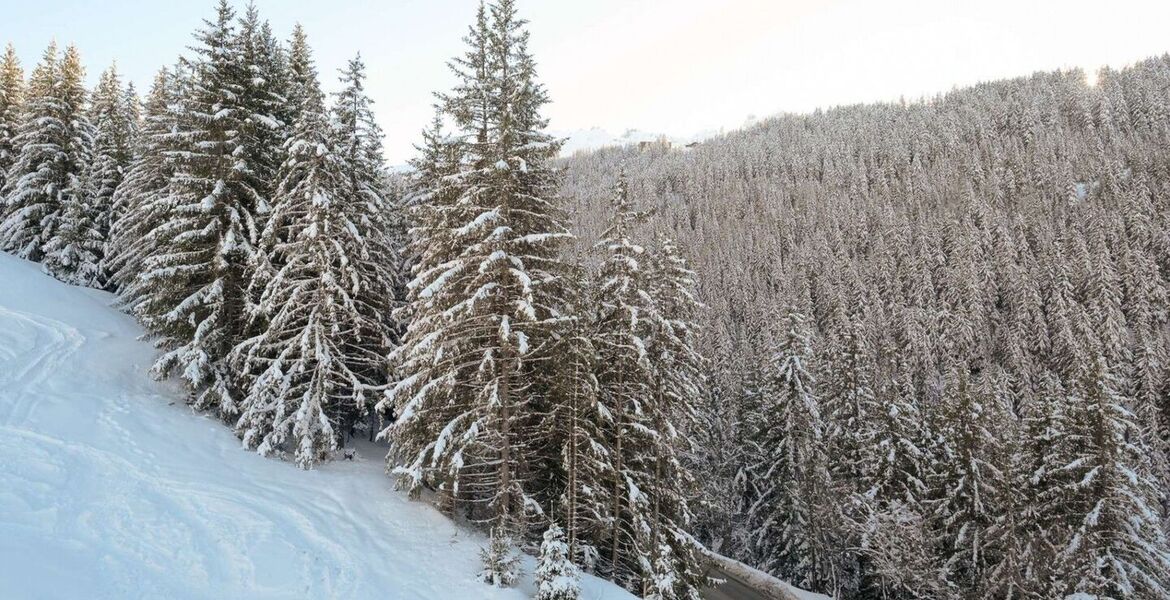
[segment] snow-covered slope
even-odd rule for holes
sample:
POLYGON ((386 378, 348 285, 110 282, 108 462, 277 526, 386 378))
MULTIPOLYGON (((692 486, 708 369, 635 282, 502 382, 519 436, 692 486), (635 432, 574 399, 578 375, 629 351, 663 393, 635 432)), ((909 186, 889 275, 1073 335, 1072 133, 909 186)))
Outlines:
POLYGON ((668 136, 661 134, 631 129, 619 136, 598 127, 564 132, 553 132, 554 136, 565 139, 561 152, 561 156, 570 156, 578 152, 585 152, 607 147, 617 147, 633 145, 643 142, 651 142, 665 139, 671 142, 675 147, 682 147, 692 142, 703 141, 719 134, 715 131, 706 131, 687 136, 668 136))
MULTIPOLYGON (((458 527, 424 503, 411 502, 391 489, 378 448, 361 446, 356 462, 336 462, 311 473, 243 451, 226 427, 186 409, 178 386, 151 381, 145 372, 155 353, 148 344, 135 340, 141 331, 130 318, 110 308, 109 294, 66 286, 41 274, 38 266, 0 253, 0 599, 243 598, 520 599, 532 596, 531 578, 516 589, 498 590, 475 580, 483 536, 458 527)), ((608 582, 586 577, 583 597, 627 600, 631 596, 608 582)))

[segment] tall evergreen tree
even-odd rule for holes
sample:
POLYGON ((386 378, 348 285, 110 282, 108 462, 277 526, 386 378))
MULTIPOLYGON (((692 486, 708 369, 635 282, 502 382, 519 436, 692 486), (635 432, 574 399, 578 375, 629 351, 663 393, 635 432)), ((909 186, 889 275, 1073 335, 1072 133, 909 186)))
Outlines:
POLYGON ((1070 525, 1071 535, 1057 553, 1065 594, 1077 593, 1115 598, 1155 598, 1170 595, 1170 556, 1165 533, 1162 529, 1149 452, 1138 434, 1134 416, 1121 402, 1104 358, 1098 353, 1085 370, 1080 387, 1085 396, 1076 403, 1071 419, 1072 447, 1077 449, 1075 459, 1062 468, 1070 472, 1069 485, 1063 491, 1072 510, 1062 513, 1070 525))
POLYGON ((176 142, 179 117, 178 107, 180 78, 175 71, 163 69, 156 75, 143 107, 143 123, 136 133, 133 161, 111 199, 112 218, 103 267, 109 279, 108 284, 118 291, 122 303, 130 312, 137 314, 138 305, 154 290, 154 282, 140 276, 144 273, 147 259, 165 250, 173 232, 166 226, 172 218, 173 198, 170 193, 172 180, 177 164, 176 142))
POLYGON ((749 509, 749 526, 752 530, 756 559, 763 570, 782 574, 796 585, 821 588, 831 577, 824 555, 825 551, 817 530, 818 490, 822 491, 828 481, 828 458, 824 453, 824 426, 819 405, 815 397, 815 381, 807 364, 812 355, 803 315, 791 307, 783 317, 778 346, 771 360, 771 371, 764 404, 761 408, 761 430, 752 432, 755 463, 748 466, 756 491, 754 504, 749 509))
POLYGON ((611 486, 610 531, 605 534, 609 575, 625 585, 639 585, 643 566, 638 563, 640 541, 645 545, 644 534, 651 530, 649 501, 636 482, 642 479, 639 465, 630 456, 652 451, 653 445, 647 438, 656 433, 647 423, 651 416, 648 404, 655 389, 649 353, 649 317, 654 309, 649 282, 649 265, 645 249, 634 241, 634 229, 646 216, 633 208, 626 176, 623 171, 618 177, 613 194, 609 225, 596 245, 601 263, 597 277, 595 329, 594 335, 598 358, 599 399, 611 421, 605 438, 612 455, 613 480, 611 486))
POLYGON ((101 278, 100 264, 104 241, 101 225, 105 218, 107 207, 96 204, 94 182, 91 177, 91 165, 93 161, 95 130, 88 116, 88 94, 84 85, 85 72, 77 47, 69 46, 62 58, 57 92, 61 102, 67 135, 67 142, 65 147, 67 182, 57 214, 42 221, 44 268, 57 278, 72 284, 99 287, 101 278))
POLYGON ((287 50, 280 55, 285 57, 287 66, 286 81, 284 87, 286 95, 282 108, 288 124, 291 127, 301 120, 302 108, 319 87, 316 70, 304 28, 298 22, 295 26, 287 44, 287 50))
POLYGON ((610 508, 609 487, 613 477, 610 451, 606 444, 605 434, 612 425, 612 417, 598 401, 596 350, 591 335, 591 322, 587 317, 587 306, 591 299, 589 283, 579 269, 575 269, 581 280, 574 288, 568 313, 576 316, 564 328, 555 350, 558 359, 555 364, 556 372, 547 423, 542 429, 555 432, 551 439, 559 445, 541 452, 546 462, 537 465, 552 476, 562 478, 552 486, 560 495, 550 501, 558 506, 557 517, 565 526, 565 540, 569 559, 591 569, 597 564, 598 552, 597 543, 605 532, 610 508))
POLYGON ((408 294, 412 316, 402 346, 391 355, 401 378, 388 397, 400 418, 385 434, 392 441, 391 458, 406 462, 395 471, 413 492, 428 484, 450 499, 467 502, 473 517, 507 532, 526 532, 526 517, 544 512, 529 487, 530 441, 537 434, 541 384, 551 379, 545 355, 554 330, 561 320, 563 265, 557 256, 562 241, 571 238, 555 200, 557 174, 551 163, 560 145, 543 130, 547 123, 538 113, 548 98, 536 78, 523 24, 510 0, 503 0, 488 10, 482 7, 468 37, 467 55, 450 63, 460 83, 442 99, 443 111, 456 127, 458 166, 449 190, 439 188, 446 203, 430 207, 414 230, 412 244, 419 261, 408 294))
POLYGON ((95 130, 93 159, 89 175, 94 195, 92 203, 99 214, 98 228, 104 240, 108 239, 111 223, 115 219, 113 195, 124 179, 133 159, 133 143, 138 124, 137 101, 129 87, 123 86, 115 65, 102 73, 97 87, 94 91, 90 111, 90 118, 95 130))
POLYGON ((697 322, 702 306, 695 297, 698 276, 689 269, 674 240, 661 236, 649 257, 650 294, 654 310, 648 315, 650 322, 647 352, 652 371, 653 395, 646 408, 648 423, 656 434, 651 437, 653 445, 647 454, 645 483, 638 483, 650 497, 651 530, 643 551, 643 555, 653 555, 656 549, 670 557, 643 574, 643 590, 648 591, 652 585, 661 588, 662 569, 669 565, 669 580, 675 583, 672 592, 682 597, 696 594, 705 582, 700 562, 704 551, 689 534, 694 518, 690 504, 696 486, 694 478, 684 465, 683 456, 696 442, 687 435, 694 428, 690 425, 698 419, 698 406, 705 393, 704 360, 698 349, 699 328, 697 322))
MULTIPOLYGON (((373 100, 367 95, 365 66, 359 56, 350 60, 340 72, 341 89, 335 93, 330 116, 330 140, 343 166, 341 189, 350 202, 362 204, 355 211, 365 235, 369 262, 379 265, 380 274, 374 282, 379 287, 357 306, 365 321, 379 326, 356 343, 365 353, 386 355, 388 349, 398 344, 402 333, 400 323, 393 315, 393 309, 401 304, 404 293, 404 262, 401 249, 405 243, 404 221, 402 209, 387 189, 382 139, 383 133, 373 114, 373 100)), ((380 364, 367 373, 366 377, 380 380, 385 377, 385 366, 380 364)), ((369 406, 352 406, 355 413, 366 414, 374 404, 371 399, 369 406)))
POLYGON ((1004 419, 1003 400, 994 386, 975 386, 970 383, 968 373, 964 369, 950 377, 944 393, 943 421, 939 431, 943 440, 941 458, 934 474, 937 498, 932 515, 940 536, 941 554, 948 579, 960 597, 974 598, 983 597, 986 592, 981 586, 987 570, 996 558, 996 548, 988 541, 1007 481, 999 465, 1003 462, 997 432, 1011 434, 1004 419))
POLYGON ((9 170, 3 194, 5 201, 3 220, 0 224, 0 248, 23 258, 38 260, 42 258, 44 245, 56 230, 69 188, 75 185, 80 172, 75 156, 71 156, 72 131, 68 104, 62 93, 62 62, 55 42, 47 48, 30 78, 21 126, 13 142, 20 152, 9 170))
POLYGON ((238 95, 234 99, 244 111, 238 116, 241 129, 236 133, 238 156, 248 168, 240 176, 256 194, 254 212, 262 219, 270 207, 271 199, 279 182, 276 173, 284 158, 283 143, 287 136, 289 124, 279 118, 287 114, 287 67, 283 49, 266 22, 262 21, 258 9, 249 2, 229 43, 234 56, 234 68, 240 70, 234 83, 238 95))
POLYGON ((245 332, 246 298, 250 266, 257 261, 258 213, 266 210, 267 201, 257 183, 250 136, 270 118, 258 111, 268 107, 246 104, 254 75, 242 56, 233 13, 226 0, 220 0, 215 18, 196 34, 195 56, 187 62, 172 155, 176 160, 166 229, 168 239, 163 248, 146 260, 143 277, 151 286, 139 309, 145 325, 164 351, 152 369, 159 377, 178 372, 193 391, 190 401, 195 408, 216 410, 224 419, 238 415, 241 383, 224 361, 245 332))
POLYGON ((280 170, 281 180, 263 236, 266 248, 271 248, 276 271, 261 294, 256 318, 267 324, 264 333, 244 341, 235 351, 249 369, 259 373, 243 401, 237 428, 246 446, 267 454, 291 447, 298 465, 308 469, 328 456, 343 438, 356 413, 365 411, 369 394, 381 381, 390 333, 385 331, 383 316, 391 310, 389 285, 393 280, 381 226, 381 202, 351 187, 349 156, 339 152, 325 113, 324 100, 309 62, 298 120, 287 143, 288 158, 280 170))
MULTIPOLYGON (((14 163, 19 152, 15 139, 19 131, 23 112, 25 86, 24 73, 13 45, 8 43, 3 57, 0 61, 0 194, 6 188, 7 174, 14 163)), ((3 195, 0 196, 0 216, 5 215, 3 195)))

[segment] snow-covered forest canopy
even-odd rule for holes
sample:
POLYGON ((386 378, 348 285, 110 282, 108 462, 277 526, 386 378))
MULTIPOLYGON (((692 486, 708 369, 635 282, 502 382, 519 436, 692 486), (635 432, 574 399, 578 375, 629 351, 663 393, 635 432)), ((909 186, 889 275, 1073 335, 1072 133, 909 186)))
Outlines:
POLYGON ((299 26, 283 40, 252 5, 239 12, 221 0, 180 59, 161 69, 143 97, 111 67, 89 91, 80 50, 50 46, 26 76, 11 45, 0 61, 0 250, 30 260, 63 282, 112 291, 160 351, 151 374, 183 381, 191 407, 223 421, 247 449, 310 469, 344 455, 357 436, 385 443, 388 474, 403 491, 487 532, 480 579, 493 586, 516 585, 521 551, 537 556, 536 598, 577 599, 582 572, 597 574, 649 599, 700 598, 714 557, 720 554, 807 589, 845 599, 1166 598, 1170 588, 1170 55, 1100 73, 1092 86, 1077 69, 983 84, 917 102, 852 106, 776 118, 684 148, 655 144, 562 155, 563 141, 547 133, 546 93, 515 0, 493 0, 469 17, 463 52, 448 63, 456 84, 435 96, 435 114, 407 174, 387 169, 363 60, 356 56, 337 75, 339 92, 324 94, 307 31, 299 26))
POLYGON ((807 587, 847 598, 1057 598, 1080 592, 1092 598, 1164 598, 1168 592, 1167 511, 1170 502, 1167 296, 1170 262, 1170 55, 1117 70, 1102 70, 1093 86, 1076 70, 984 84, 915 103, 849 106, 808 115, 781 116, 686 151, 610 149, 569 159, 565 191, 582 240, 606 227, 605 193, 624 168, 634 205, 654 212, 643 233, 687 240, 683 254, 699 274, 698 297, 706 306, 700 346, 709 359, 708 380, 688 467, 701 475, 696 534, 709 547, 807 587))

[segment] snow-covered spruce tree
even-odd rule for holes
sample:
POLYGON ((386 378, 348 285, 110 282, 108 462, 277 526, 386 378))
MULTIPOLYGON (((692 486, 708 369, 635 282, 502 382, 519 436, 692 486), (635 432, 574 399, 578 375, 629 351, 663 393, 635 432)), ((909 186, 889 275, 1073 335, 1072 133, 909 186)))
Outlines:
POLYGON ((90 112, 90 119, 94 127, 94 151, 89 176, 94 194, 92 203, 99 215, 98 230, 104 240, 108 240, 111 224, 117 217, 113 211, 114 206, 113 197, 115 192, 125 178, 133 158, 133 143, 138 124, 137 100, 129 87, 124 87, 116 68, 112 66, 102 73, 99 83, 93 94, 90 112))
POLYGON ((91 177, 95 132, 88 116, 88 94, 84 86, 85 73, 78 50, 71 45, 62 56, 57 94, 61 101, 67 134, 65 150, 68 178, 58 215, 42 221, 44 244, 42 248, 44 269, 55 277, 68 283, 92 287, 100 287, 101 274, 100 263, 105 241, 101 226, 108 208, 95 203, 95 188, 91 177))
MULTIPOLYGON (((352 202, 361 204, 354 214, 359 216, 356 224, 364 231, 367 261, 378 266, 379 276, 370 281, 370 291, 356 309, 374 329, 353 344, 360 352, 385 356, 391 348, 397 345, 401 336, 401 327, 392 310, 401 304, 404 293, 404 264, 401 253, 405 240, 401 207, 390 197, 386 182, 381 128, 377 125, 372 108, 373 102, 365 91, 366 67, 359 56, 350 60, 340 71, 341 88, 334 95, 330 116, 331 140, 343 168, 341 184, 343 193, 352 202)), ((361 416, 370 414, 375 402, 368 396, 362 404, 350 404, 340 417, 351 427, 361 416)), ((386 378, 386 366, 383 362, 369 366, 365 373, 366 378, 382 381, 386 378)))
POLYGON ((134 159, 111 199, 112 220, 103 265, 110 286, 119 294, 120 302, 130 313, 137 314, 138 304, 152 292, 155 282, 142 277, 147 259, 166 249, 173 232, 166 226, 172 219, 171 178, 175 171, 178 157, 174 152, 178 122, 179 78, 175 71, 163 69, 156 75, 143 107, 143 122, 135 137, 134 159))
POLYGON ((553 352, 558 358, 553 364, 555 380, 551 392, 551 404, 543 430, 555 432, 549 439, 553 446, 541 450, 538 468, 554 480, 549 487, 555 496, 548 501, 558 509, 554 511, 556 521, 565 524, 565 539, 569 559, 591 571, 596 565, 598 557, 597 541, 605 530, 611 503, 609 498, 610 484, 613 480, 611 457, 606 445, 605 433, 612 424, 611 416, 598 401, 596 351, 590 334, 592 322, 587 317, 591 300, 590 283, 579 266, 571 271, 577 283, 570 292, 573 300, 565 311, 575 317, 563 327, 553 352))
POLYGON ((259 373, 241 404, 241 414, 235 426, 245 445, 265 455, 290 448, 298 465, 308 469, 329 456, 352 423, 352 415, 365 409, 370 389, 383 384, 384 360, 390 335, 384 328, 383 316, 391 310, 388 285, 393 279, 380 237, 380 203, 350 186, 348 156, 337 151, 337 141, 326 117, 323 94, 309 70, 297 121, 287 144, 288 157, 279 172, 281 180, 263 236, 276 270, 259 298, 258 311, 253 317, 267 324, 264 332, 241 343, 233 352, 246 370, 259 373))
MULTIPOLYGON (((875 437, 878 408, 871 383, 869 358, 858 311, 854 316, 846 316, 839 330, 828 340, 825 358, 819 360, 822 370, 819 380, 823 382, 823 408, 826 420, 826 443, 832 460, 830 468, 834 484, 841 496, 835 499, 842 514, 841 537, 844 543, 833 552, 861 546, 860 533, 864 532, 866 520, 876 507, 867 493, 873 489, 877 462, 875 437)), ((854 550, 836 556, 838 593, 855 593, 861 586, 857 563, 859 559, 854 550)))
POLYGON ((598 357, 599 400, 609 420, 606 442, 612 465, 610 531, 602 533, 608 550, 603 556, 607 563, 609 576, 623 585, 638 586, 642 574, 638 544, 651 529, 649 498, 643 494, 637 482, 646 483, 643 475, 652 473, 630 458, 653 450, 653 443, 646 438, 656 434, 648 421, 651 417, 648 404, 654 391, 650 358, 647 353, 649 328, 647 317, 654 309, 650 288, 646 250, 633 240, 634 229, 645 216, 634 209, 630 198, 628 181, 623 171, 615 184, 609 225, 595 246, 601 262, 596 279, 596 311, 593 337, 598 357))
POLYGON ((563 530, 554 522, 545 530, 534 575, 537 592, 533 600, 577 600, 580 596, 580 569, 573 563, 569 546, 566 542, 563 530))
POLYGON ((5 216, 3 191, 6 186, 7 173, 14 163, 19 152, 15 140, 20 128, 23 111, 25 85, 24 73, 14 47, 10 42, 0 62, 0 217, 5 216))
POLYGON ((1036 393, 1029 401, 1019 422, 1011 428, 1011 435, 999 435, 1004 460, 1002 488, 998 491, 993 523, 985 530, 984 543, 994 556, 979 587, 988 597, 1005 598, 1047 598, 1053 595, 1050 576, 1054 555, 1051 542, 1054 536, 1063 535, 1057 527, 1048 526, 1044 523, 1060 517, 1042 513, 1042 505, 1053 497, 1048 488, 1050 467, 1035 468, 1037 454, 1057 451, 1059 447, 1058 435, 1045 431, 1048 412, 1052 410, 1048 394, 1036 393), (1033 440, 1037 443, 1035 448, 1030 446, 1033 440))
POLYGON ((778 345, 771 360, 771 378, 766 388, 761 431, 751 432, 755 464, 749 465, 748 472, 758 492, 758 497, 748 512, 748 527, 752 532, 755 556, 761 569, 777 574, 802 587, 824 589, 831 581, 831 565, 824 555, 826 549, 821 538, 818 499, 828 492, 829 472, 823 437, 824 426, 815 394, 815 381, 808 367, 812 354, 803 315, 791 306, 782 319, 778 345))
MULTIPOLYGON (((244 109, 239 124, 236 149, 239 164, 248 166, 241 173, 241 177, 256 194, 253 215, 257 230, 263 230, 280 179, 277 172, 286 158, 285 145, 291 123, 284 120, 291 116, 287 100, 289 76, 285 52, 254 4, 249 3, 239 21, 231 42, 239 67, 247 76, 238 80, 236 101, 244 109)), ((257 247, 247 268, 248 285, 244 297, 246 311, 253 317, 259 312, 255 302, 273 275, 274 269, 270 263, 272 247, 257 247)), ((241 336, 250 337, 262 334, 266 326, 265 320, 252 318, 241 336)), ((256 374, 245 370, 235 374, 241 386, 250 386, 256 374)))
MULTIPOLYGON (((423 144, 418 147, 420 155, 411 162, 414 170, 408 183, 410 190, 405 202, 411 221, 410 244, 406 251, 414 257, 413 273, 417 279, 421 265, 430 265, 432 269, 451 260, 453 235, 457 227, 447 223, 455 215, 454 204, 461 194, 461 188, 454 182, 461 167, 459 143, 443 131, 441 110, 437 110, 431 126, 423 132, 423 144)), ((425 297, 415 290, 416 284, 413 280, 407 284, 407 301, 394 311, 394 317, 407 325, 402 347, 390 355, 392 365, 400 362, 415 336, 424 336, 422 325, 414 325, 422 315, 431 315, 432 324, 427 326, 432 342, 439 340, 442 317, 435 315, 437 308, 428 304, 429 292, 425 297)), ((398 456, 391 454, 387 456, 388 465, 400 461, 411 460, 416 470, 410 478, 400 472, 398 484, 417 494, 425 484, 436 491, 436 503, 445 513, 456 509, 457 481, 455 477, 429 472, 429 460, 414 462, 418 456, 398 456)), ((435 401, 414 406, 415 415, 406 415, 413 420, 408 431, 397 433, 419 440, 436 439, 449 421, 459 414, 460 405, 435 401)), ((393 393, 389 393, 376 405, 377 413, 393 416, 395 421, 402 420, 393 393)), ((397 387, 412 374, 399 363, 391 376, 398 379, 397 387)), ((394 427, 381 431, 379 437, 384 439, 393 433, 394 427)), ((452 384, 436 378, 432 386, 452 384)), ((432 376, 442 378, 441 369, 432 376)), ((453 367, 449 362, 444 369, 453 367)))
POLYGON ((494 527, 491 531, 488 546, 481 549, 480 554, 482 566, 479 577, 483 582, 496 587, 511 587, 516 583, 521 574, 520 555, 515 551, 513 537, 494 527))
POLYGON ((997 558, 995 548, 988 542, 989 531, 993 528, 1001 496, 1007 483, 999 465, 1003 463, 999 435, 1011 436, 1010 424, 1005 420, 1005 402, 995 384, 973 385, 965 368, 960 368, 949 376, 944 393, 941 422, 938 433, 941 439, 940 457, 931 476, 935 500, 931 517, 939 537, 939 550, 948 581, 960 598, 982 598, 986 592, 981 586, 985 580, 986 572, 997 558))
POLYGON ((725 361, 730 357, 721 346, 706 349, 712 357, 707 392, 698 407, 699 417, 690 434, 695 441, 694 447, 690 449, 687 462, 689 471, 703 476, 697 477, 699 501, 693 505, 697 520, 690 530, 712 550, 726 556, 732 556, 742 561, 751 562, 743 550, 749 532, 745 523, 744 511, 739 510, 745 478, 742 477, 745 451, 741 440, 743 416, 739 399, 740 390, 735 386, 730 366, 725 361))
POLYGON ((1079 387, 1085 396, 1073 405, 1071 420, 1071 446, 1077 450, 1074 460, 1062 468, 1070 472, 1070 485, 1063 490, 1072 511, 1064 516, 1071 525, 1071 534, 1057 553, 1064 587, 1062 593, 1117 598, 1157 598, 1170 596, 1170 554, 1165 533, 1161 528, 1161 510, 1151 469, 1151 455, 1138 431, 1134 416, 1125 406, 1116 392, 1102 352, 1098 352, 1086 369, 1079 387))
POLYGON ((226 0, 220 0, 215 18, 196 34, 195 54, 187 63, 173 147, 166 152, 177 160, 170 191, 165 245, 146 260, 142 277, 150 285, 138 309, 145 326, 163 352, 151 370, 159 377, 178 372, 193 391, 189 402, 198 409, 215 410, 223 419, 237 416, 241 382, 236 381, 225 359, 244 334, 246 322, 246 291, 250 266, 257 260, 257 212, 266 210, 267 200, 258 189, 250 153, 242 146, 252 140, 249 133, 269 122, 269 116, 256 112, 268 107, 244 104, 253 74, 243 59, 233 23, 234 14, 226 0))
MULTIPOLYGON (((674 582, 680 597, 696 595, 705 582, 700 564, 703 550, 688 532, 695 518, 689 504, 697 486, 692 475, 683 464, 682 456, 696 443, 688 435, 698 417, 697 410, 706 388, 703 372, 706 366, 697 348, 698 328, 697 319, 702 306, 695 298, 696 274, 689 269, 674 241, 667 237, 660 237, 649 255, 649 289, 653 310, 648 314, 649 330, 647 352, 652 369, 653 395, 643 408, 655 433, 650 439, 653 445, 643 456, 632 455, 635 461, 642 460, 647 478, 638 484, 650 498, 650 534, 642 544, 642 556, 652 555, 664 546, 668 548, 671 561, 654 567, 671 566, 670 580, 674 582)), ((643 564, 643 590, 649 590, 661 576, 643 564)))
POLYGON ((67 104, 61 94, 62 66, 57 46, 53 43, 45 50, 41 61, 33 71, 29 81, 19 130, 12 143, 20 151, 8 172, 3 195, 5 201, 3 219, 0 223, 0 249, 31 260, 40 260, 43 255, 43 246, 57 226, 64 205, 63 198, 81 170, 70 155, 71 131, 67 104))
MULTIPOLYGON (((657 548, 646 561, 651 564, 649 580, 644 586, 643 596, 644 600, 672 600, 688 597, 680 595, 678 591, 680 585, 679 578, 679 569, 671 554, 671 546, 664 544, 657 548)), ((695 594, 689 597, 699 597, 695 594)))
POLYGON ((281 104, 279 116, 289 127, 288 134, 292 134, 291 127, 300 121, 302 108, 308 99, 320 86, 312 55, 304 28, 299 23, 294 26, 292 34, 286 44, 287 50, 275 54, 283 63, 283 81, 280 88, 284 91, 285 101, 281 104))
POLYGON ((242 70, 234 84, 238 86, 236 101, 247 112, 239 116, 241 129, 238 133, 238 157, 248 167, 244 177, 259 196, 256 202, 255 211, 261 220, 267 211, 269 202, 279 182, 276 172, 284 160, 283 142, 287 136, 289 125, 278 118, 287 102, 287 69, 283 50, 266 22, 262 21, 255 4, 249 4, 239 21, 238 29, 230 44, 237 60, 235 67, 242 70))
MULTIPOLYGON (((460 83, 441 99, 443 114, 452 121, 457 169, 435 188, 416 187, 417 203, 428 205, 417 213, 411 247, 418 260, 408 294, 411 318, 402 346, 390 355, 400 380, 388 394, 385 406, 393 406, 399 420, 382 433, 392 444, 389 461, 404 463, 393 470, 414 494, 424 485, 439 489, 441 502, 462 501, 474 520, 489 523, 502 533, 526 531, 525 517, 545 511, 528 488, 531 440, 538 435, 540 390, 551 378, 544 355, 562 314, 559 247, 570 235, 554 199, 558 174, 551 163, 560 145, 542 130, 547 124, 538 111, 548 101, 543 87, 537 82, 524 28, 511 0, 503 0, 480 12, 467 38, 468 52, 450 63, 460 83)), ((423 163, 419 185, 427 185, 437 166, 423 163)))
POLYGON ((43 262, 45 270, 61 281, 75 285, 98 288, 102 287, 101 257, 105 242, 99 228, 100 213, 91 205, 93 188, 88 185, 88 180, 81 178, 70 188, 68 200, 61 214, 60 221, 55 233, 45 244, 43 262))

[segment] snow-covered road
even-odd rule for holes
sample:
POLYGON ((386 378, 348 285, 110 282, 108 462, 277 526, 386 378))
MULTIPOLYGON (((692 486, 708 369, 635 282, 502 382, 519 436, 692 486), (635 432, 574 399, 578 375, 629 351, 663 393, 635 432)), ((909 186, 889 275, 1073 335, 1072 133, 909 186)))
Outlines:
MULTIPOLYGON (((337 462, 310 473, 241 450, 235 437, 221 424, 190 412, 177 385, 154 382, 145 374, 155 352, 136 338, 141 332, 132 319, 109 308, 110 295, 63 285, 41 274, 38 266, 0 253, 0 599, 127 598, 381 598, 522 599, 532 594, 530 578, 517 589, 497 590, 475 580, 483 537, 455 525, 426 504, 407 501, 384 475, 379 449, 360 446, 357 461, 337 462)), ((584 583, 584 599, 629 599, 628 594, 609 583, 588 577, 584 583)))

